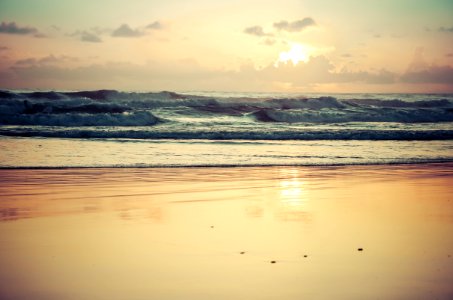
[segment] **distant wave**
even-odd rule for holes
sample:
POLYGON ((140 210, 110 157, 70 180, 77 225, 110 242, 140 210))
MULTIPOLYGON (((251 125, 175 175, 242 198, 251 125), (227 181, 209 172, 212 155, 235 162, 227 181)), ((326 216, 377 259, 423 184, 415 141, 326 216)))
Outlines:
POLYGON ((151 130, 96 130, 75 128, 71 128, 55 130, 52 128, 14 128, 0 129, 0 135, 11 136, 34 137, 32 136, 67 138, 110 138, 133 139, 197 139, 220 140, 448 140, 453 139, 453 130, 414 130, 410 131, 404 130, 331 130, 327 131, 323 130, 295 131, 288 130, 271 132, 267 131, 252 130, 247 132, 229 131, 224 131, 220 130, 216 131, 203 130, 191 131, 160 131, 155 129, 151 130))

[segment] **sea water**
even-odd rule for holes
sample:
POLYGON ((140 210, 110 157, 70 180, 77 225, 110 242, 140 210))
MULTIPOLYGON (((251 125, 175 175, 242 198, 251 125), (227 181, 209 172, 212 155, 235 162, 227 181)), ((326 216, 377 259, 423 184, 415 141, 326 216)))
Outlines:
POLYGON ((453 160, 453 94, 286 94, 195 92, 182 93, 168 92, 125 92, 110 90, 61 92, 0 91, 0 167, 117 167, 238 166, 387 164, 396 163, 444 162, 453 160))

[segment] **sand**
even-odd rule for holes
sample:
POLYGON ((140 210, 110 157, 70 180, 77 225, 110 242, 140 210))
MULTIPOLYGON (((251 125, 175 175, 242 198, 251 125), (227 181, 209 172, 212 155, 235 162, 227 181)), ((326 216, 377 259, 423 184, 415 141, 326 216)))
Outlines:
POLYGON ((453 164, 426 164, 418 165, 323 167, 201 168, 0 170, 0 299, 319 299, 452 299, 453 290, 453 164))

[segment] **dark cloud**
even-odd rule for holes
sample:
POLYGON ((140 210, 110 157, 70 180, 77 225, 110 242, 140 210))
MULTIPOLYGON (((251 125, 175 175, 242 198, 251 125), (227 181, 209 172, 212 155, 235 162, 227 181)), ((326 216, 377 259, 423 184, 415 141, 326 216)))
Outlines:
POLYGON ((85 31, 83 31, 80 36, 80 40, 84 42, 99 43, 103 41, 96 35, 92 33, 85 31))
POLYGON ((449 84, 453 84, 453 67, 449 66, 440 66, 432 65, 422 70, 412 71, 410 70, 401 76, 401 81, 408 83, 426 83, 449 84))
POLYGON ((122 25, 113 31, 112 34, 113 37, 139 37, 144 35, 145 34, 141 31, 137 29, 133 29, 127 24, 122 24, 122 25))
POLYGON ((148 29, 152 29, 157 30, 163 29, 163 27, 161 23, 157 21, 156 21, 152 23, 151 23, 145 27, 148 29))
POLYGON ((36 63, 38 61, 34 58, 29 58, 25 59, 18 60, 14 63, 17 65, 32 65, 36 63))
POLYGON ((223 82, 225 78, 225 72, 221 71, 217 72, 201 68, 197 63, 190 60, 185 60, 165 64, 151 61, 143 65, 138 65, 130 63, 112 62, 104 64, 95 64, 73 68, 65 67, 61 65, 20 65, 10 68, 6 76, 0 78, 0 85, 7 86, 24 86, 28 84, 32 84, 45 87, 60 88, 97 88, 99 87, 121 89, 148 89, 152 88, 159 89, 189 89, 195 85, 200 86, 211 80, 219 80, 219 82, 223 82))
POLYGON ((102 42, 102 41, 98 34, 94 33, 90 30, 91 31, 85 30, 78 30, 71 34, 69 34, 69 36, 76 37, 80 39, 80 41, 94 43, 98 43, 102 42))
POLYGON ((445 66, 441 66, 428 63, 425 58, 424 51, 424 47, 419 47, 415 49, 412 60, 407 69, 405 73, 400 76, 400 81, 407 83, 424 83, 447 84, 453 84, 453 67, 447 65, 445 66))
POLYGON ((248 34, 260 37, 268 36, 272 36, 272 34, 266 33, 264 31, 262 27, 260 26, 253 26, 245 28, 243 32, 247 34, 248 34))
POLYGON ((10 49, 9 47, 4 46, 0 46, 0 51, 6 51, 10 49))
POLYGON ((78 37, 81 41, 86 42, 95 43, 99 43, 103 41, 101 37, 107 35, 114 37, 140 37, 148 34, 147 29, 152 30, 160 30, 164 28, 161 23, 157 21, 154 22, 149 24, 145 27, 140 27, 133 29, 127 24, 122 24, 117 28, 113 30, 110 28, 97 27, 92 27, 86 30, 78 30, 71 34, 67 34, 70 36, 78 37))
POLYGON ((2 22, 0 25, 0 33, 8 34, 23 35, 32 35, 39 38, 42 37, 46 37, 45 35, 39 32, 36 28, 27 26, 23 27, 18 26, 15 22, 11 22, 7 23, 8 22, 2 22))
POLYGON ((412 60, 409 65, 405 73, 400 76, 400 81, 407 83, 426 83, 449 84, 453 84, 453 67, 449 66, 441 66, 430 64, 426 61, 423 47, 419 47, 415 49, 412 60))
POLYGON ((273 26, 277 29, 282 31, 295 32, 299 32, 307 28, 307 27, 314 26, 316 25, 315 21, 312 18, 308 17, 303 19, 294 21, 293 22, 289 22, 285 20, 278 22, 274 23, 273 26))
POLYGON ((453 53, 448 53, 444 56, 449 57, 453 57, 453 53))
POLYGON ((20 27, 14 22, 7 23, 3 21, 0 25, 0 33, 13 34, 25 35, 30 34, 37 34, 38 32, 39 31, 35 28, 31 27, 20 27))
POLYGON ((452 33, 453 33, 453 26, 449 28, 444 27, 440 27, 438 30, 439 32, 452 33))
POLYGON ((383 69, 376 72, 358 71, 353 72, 344 70, 340 72, 332 74, 332 81, 338 83, 357 82, 361 82, 371 84, 392 84, 398 82, 398 74, 383 69))
POLYGON ((41 58, 29 58, 17 60, 15 63, 15 66, 25 67, 30 66, 36 66, 53 65, 64 62, 71 61, 77 61, 77 58, 64 55, 60 56, 56 56, 52 54, 49 55, 41 58))

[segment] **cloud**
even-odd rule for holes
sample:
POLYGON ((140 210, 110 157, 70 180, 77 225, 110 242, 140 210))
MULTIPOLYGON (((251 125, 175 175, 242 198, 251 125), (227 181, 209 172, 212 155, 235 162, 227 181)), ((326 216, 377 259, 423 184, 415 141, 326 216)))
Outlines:
POLYGON ((145 27, 147 28, 145 29, 149 29, 158 30, 163 29, 163 27, 161 23, 157 21, 156 21, 152 23, 151 23, 145 27))
POLYGON ((294 86, 307 86, 315 84, 355 83, 378 84, 391 84, 397 82, 398 74, 385 70, 380 70, 376 72, 364 71, 351 71, 344 69, 336 71, 334 64, 324 56, 311 57, 307 63, 300 62, 295 66, 292 64, 282 64, 277 67, 269 66, 261 70, 256 70, 250 74, 252 78, 265 78, 271 82, 277 81, 290 83, 294 86))
POLYGON ((58 56, 56 56, 52 54, 49 55, 41 58, 29 58, 17 60, 15 63, 15 66, 24 67, 37 66, 54 65, 65 62, 72 61, 77 61, 77 58, 64 55, 58 56))
POLYGON ((453 53, 448 53, 444 56, 449 57, 453 57, 453 53))
POLYGON ((18 26, 15 22, 11 22, 7 23, 8 22, 2 22, 0 25, 0 33, 18 35, 32 35, 35 37, 45 37, 45 35, 39 32, 36 28, 27 26, 23 27, 18 26))
POLYGON ((220 71, 217 72, 202 68, 194 60, 182 60, 164 63, 152 61, 142 65, 120 62, 110 62, 103 64, 93 64, 76 67, 69 67, 61 65, 50 64, 44 65, 17 65, 10 68, 8 72, 4 72, 6 76, 0 78, 0 85, 9 87, 16 86, 40 86, 55 89, 59 89, 109 88, 130 90, 133 89, 148 89, 165 90, 178 89, 187 90, 194 86, 203 86, 204 83, 213 80, 224 81, 226 72, 220 71))
POLYGON ((427 83, 448 84, 453 85, 453 67, 449 66, 443 66, 431 65, 422 70, 411 71, 411 70, 407 71, 406 73, 401 76, 401 81, 408 83, 427 83))
POLYGON ((6 51, 10 49, 9 47, 4 46, 0 46, 0 51, 6 51))
POLYGON ((28 58, 26 59, 21 59, 16 61, 15 64, 18 65, 32 65, 36 63, 38 61, 34 58, 28 58))
POLYGON ((50 55, 45 57, 20 60, 8 70, 9 76, 0 79, 4 87, 24 87, 31 86, 45 88, 62 88, 66 89, 93 88, 137 89, 160 90, 164 89, 175 90, 199 89, 248 91, 253 90, 271 91, 286 86, 297 89, 309 90, 323 85, 332 86, 353 86, 357 87, 375 85, 392 90, 398 89, 400 86, 417 88, 436 85, 439 91, 453 89, 453 66, 438 66, 430 65, 421 70, 418 66, 403 73, 392 72, 384 69, 378 70, 351 70, 346 68, 338 69, 331 60, 324 56, 311 57, 308 62, 300 62, 295 66, 290 63, 275 67, 272 63, 262 68, 257 68, 249 63, 236 70, 212 69, 204 68, 192 60, 168 62, 150 61, 145 64, 137 64, 122 62, 109 62, 101 64, 71 64, 72 57, 50 55))
POLYGON ((400 81, 407 83, 425 83, 448 84, 453 84, 453 67, 447 65, 441 66, 433 64, 430 64, 426 61, 423 47, 419 47, 415 49, 412 60, 407 69, 405 73, 400 76, 400 81))
POLYGON ((86 30, 78 30, 71 34, 67 34, 70 36, 74 37, 78 37, 80 41, 94 43, 98 43, 102 42, 102 40, 97 33, 95 33, 91 32, 95 30, 91 29, 90 31, 86 30))
POLYGON ((127 24, 122 24, 122 25, 113 31, 112 34, 113 37, 139 37, 144 35, 145 34, 141 31, 137 29, 133 29, 127 24))
POLYGON ((274 39, 270 38, 266 38, 263 42, 263 44, 267 46, 271 46, 275 44, 277 41, 274 39))
POLYGON ((196 87, 201 89, 205 88, 216 89, 230 88, 238 90, 269 89, 273 82, 288 82, 295 86, 309 86, 315 84, 350 83, 388 84, 396 82, 396 74, 383 70, 374 73, 363 71, 358 72, 345 70, 335 71, 335 66, 325 56, 312 57, 310 61, 293 66, 292 64, 282 65, 276 68, 273 64, 261 69, 257 69, 252 66, 246 66, 237 71, 215 70, 203 68, 193 61, 181 61, 170 63, 152 62, 142 65, 127 63, 111 62, 104 64, 96 64, 73 68, 68 68, 54 62, 60 57, 47 57, 45 63, 43 59, 30 59, 19 62, 11 69, 17 77, 24 82, 28 80, 37 81, 48 81, 55 85, 62 84, 70 85, 66 88, 78 88, 77 84, 82 83, 86 85, 102 87, 118 85, 114 88, 167 89, 184 89, 196 87))
POLYGON ((441 27, 437 30, 440 32, 449 33, 453 33, 453 26, 449 28, 443 27, 441 27))
POLYGON ((294 22, 289 22, 285 20, 278 22, 274 23, 273 25, 277 30, 291 32, 299 32, 311 26, 316 26, 316 22, 311 18, 310 17, 306 17, 306 18, 300 20, 292 21, 294 22))
POLYGON ((100 26, 94 26, 89 29, 89 33, 90 32, 99 36, 102 35, 106 34, 110 34, 112 31, 112 29, 108 28, 98 27, 100 26))
POLYGON ((84 42, 99 43, 103 41, 96 35, 92 33, 85 31, 83 31, 80 36, 80 40, 84 42))
POLYGON ((245 28, 243 32, 247 34, 248 34, 260 37, 271 36, 273 34, 265 33, 262 27, 260 26, 252 26, 250 27, 245 28))

